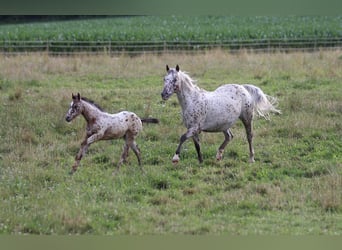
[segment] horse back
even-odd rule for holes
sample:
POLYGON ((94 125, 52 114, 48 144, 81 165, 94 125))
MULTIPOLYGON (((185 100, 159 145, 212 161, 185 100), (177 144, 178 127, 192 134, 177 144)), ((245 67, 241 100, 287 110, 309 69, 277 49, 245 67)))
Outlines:
POLYGON ((133 134, 138 134, 142 129, 142 124, 141 120, 135 113, 127 111, 123 111, 117 114, 120 118, 120 122, 124 128, 125 126, 127 130, 128 130, 133 134))

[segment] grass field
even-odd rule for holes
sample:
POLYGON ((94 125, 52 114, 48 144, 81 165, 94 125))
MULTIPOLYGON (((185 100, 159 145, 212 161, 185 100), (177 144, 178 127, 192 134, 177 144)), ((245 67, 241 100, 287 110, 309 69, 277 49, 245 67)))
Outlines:
POLYGON ((276 17, 263 16, 257 17, 222 16, 135 16, 130 18, 124 17, 118 17, 78 20, 39 22, 14 24, 4 24, 0 25, 0 41, 88 41, 152 41, 156 42, 161 41, 217 41, 238 39, 283 39, 288 40, 306 38, 318 38, 341 37, 341 30, 342 16, 290 16, 284 17, 280 16, 276 17))
POLYGON ((43 54, 35 54, 0 58, 0 233, 5 234, 88 234, 100 235, 151 234, 194 234, 271 235, 275 234, 296 235, 342 235, 342 229, 342 55, 342 51, 321 51, 314 53, 291 53, 255 54, 242 51, 233 55, 224 51, 214 50, 199 54, 172 54, 110 57, 101 56, 50 57, 43 54), (171 160, 181 134, 186 130, 181 123, 180 109, 176 96, 166 102, 160 101, 166 64, 173 66, 177 64, 197 80, 200 87, 211 90, 224 83, 251 83, 260 87, 268 94, 278 98, 282 115, 272 117, 271 121, 256 119, 254 123, 256 163, 248 164, 248 146, 241 121, 233 127, 234 139, 227 147, 222 162, 215 162, 216 151, 223 139, 221 134, 201 134, 204 164, 198 163, 192 142, 185 143, 179 165, 173 167, 171 160), (123 140, 100 142, 92 145, 87 155, 82 159, 79 171, 72 176, 68 174, 85 132, 85 121, 81 117, 70 124, 66 123, 64 117, 71 100, 71 93, 78 92, 92 99, 109 112, 124 110, 134 111, 141 117, 155 117, 161 120, 160 125, 147 125, 137 141, 141 150, 145 173, 140 171, 134 154, 130 154, 128 164, 123 166, 117 176, 111 174, 120 156, 123 140))

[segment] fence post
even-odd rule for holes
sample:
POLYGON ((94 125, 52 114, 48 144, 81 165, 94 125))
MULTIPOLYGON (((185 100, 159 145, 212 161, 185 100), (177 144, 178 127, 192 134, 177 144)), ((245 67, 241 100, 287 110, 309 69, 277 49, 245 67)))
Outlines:
POLYGON ((49 54, 49 40, 47 40, 46 43, 46 52, 48 56, 49 54))

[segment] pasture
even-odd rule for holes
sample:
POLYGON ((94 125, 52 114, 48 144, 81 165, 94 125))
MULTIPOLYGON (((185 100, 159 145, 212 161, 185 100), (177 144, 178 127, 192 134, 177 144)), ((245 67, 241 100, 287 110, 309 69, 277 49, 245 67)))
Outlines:
POLYGON ((109 57, 104 55, 92 56, 52 57, 45 54, 29 54, 10 57, 0 56, 0 199, 0 234, 80 234, 103 235, 190 234, 271 235, 277 234, 294 235, 341 235, 342 229, 342 51, 332 51, 256 54, 244 51, 234 54, 221 50, 213 50, 195 54, 171 54, 109 57), (171 160, 178 144, 180 135, 185 132, 176 95, 166 102, 161 99, 166 64, 174 67, 177 63, 197 81, 200 87, 211 90, 224 83, 251 83, 261 88, 267 94, 277 97, 283 114, 271 117, 270 121, 254 119, 255 164, 248 163, 248 144, 242 123, 238 122, 232 129, 235 137, 228 145, 221 162, 215 160, 216 151, 223 139, 221 134, 202 133, 200 136, 204 163, 199 164, 193 142, 184 143, 180 163, 173 167, 171 160), (78 92, 95 101, 110 113, 131 110, 141 117, 157 117, 161 124, 146 125, 136 141, 141 149, 144 173, 139 169, 134 153, 130 153, 127 164, 121 166, 120 172, 113 176, 114 163, 118 162, 122 149, 123 140, 104 141, 93 144, 83 159, 77 172, 73 176, 68 175, 85 132, 85 122, 81 116, 69 125, 64 119, 73 94, 78 92))

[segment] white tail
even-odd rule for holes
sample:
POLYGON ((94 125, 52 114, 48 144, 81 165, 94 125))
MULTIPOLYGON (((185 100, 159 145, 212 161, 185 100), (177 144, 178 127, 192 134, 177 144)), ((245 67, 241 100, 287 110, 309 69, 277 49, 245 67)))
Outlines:
POLYGON ((278 103, 276 98, 265 94, 263 92, 261 89, 253 85, 247 84, 243 85, 243 86, 251 95, 253 99, 254 109, 258 115, 266 119, 267 120, 269 120, 270 113, 282 114, 281 113, 281 111, 276 108, 276 107, 278 103))

